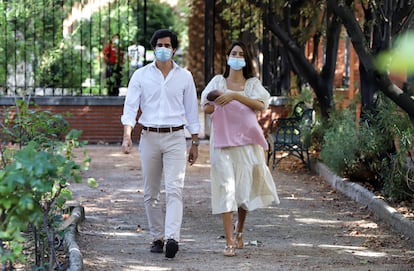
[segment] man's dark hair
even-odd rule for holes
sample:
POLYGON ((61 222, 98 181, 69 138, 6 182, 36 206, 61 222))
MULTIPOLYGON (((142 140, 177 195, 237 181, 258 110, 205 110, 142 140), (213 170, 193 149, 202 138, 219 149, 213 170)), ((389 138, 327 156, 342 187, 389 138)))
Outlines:
POLYGON ((167 29, 161 29, 156 31, 155 31, 150 41, 151 47, 154 48, 156 47, 157 41, 157 40, 161 38, 170 37, 171 41, 171 45, 173 49, 176 49, 178 46, 178 40, 177 35, 173 32, 167 29))

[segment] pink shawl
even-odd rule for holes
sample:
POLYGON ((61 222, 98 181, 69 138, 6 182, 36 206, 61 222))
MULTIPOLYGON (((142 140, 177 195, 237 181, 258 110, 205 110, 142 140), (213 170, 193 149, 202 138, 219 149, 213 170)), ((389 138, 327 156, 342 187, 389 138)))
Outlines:
POLYGON ((214 148, 220 148, 234 146, 239 146, 255 144, 260 144, 266 151, 268 148, 268 144, 264 136, 263 131, 258 122, 256 114, 254 111, 245 105, 237 101, 233 101, 223 106, 219 106, 215 104, 215 109, 211 116, 213 125, 214 141, 214 148))

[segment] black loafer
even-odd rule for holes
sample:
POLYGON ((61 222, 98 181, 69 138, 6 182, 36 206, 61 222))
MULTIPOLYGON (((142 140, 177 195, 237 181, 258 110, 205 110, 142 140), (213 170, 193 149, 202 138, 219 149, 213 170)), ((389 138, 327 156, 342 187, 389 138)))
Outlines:
POLYGON ((154 240, 152 243, 150 252, 151 251, 153 253, 163 253, 164 242, 161 240, 154 240))
POLYGON ((166 249, 165 256, 168 258, 174 258, 179 248, 178 242, 176 240, 172 239, 168 239, 166 245, 166 249))

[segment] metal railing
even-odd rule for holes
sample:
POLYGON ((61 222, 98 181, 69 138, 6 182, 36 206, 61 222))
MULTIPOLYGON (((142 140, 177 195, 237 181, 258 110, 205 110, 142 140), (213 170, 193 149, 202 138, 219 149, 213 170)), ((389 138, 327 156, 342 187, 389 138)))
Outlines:
MULTIPOLYGON (((171 10, 171 14, 166 14, 164 9, 156 5, 168 5, 157 1, 137 0, 16 0, 10 1, 0 0, 0 96, 111 96, 103 53, 104 48, 114 33, 120 33, 120 46, 125 54, 121 72, 120 95, 124 94, 131 74, 136 68, 133 64, 133 46, 143 45, 146 50, 150 48, 149 41, 154 30, 160 28, 168 28, 174 25, 175 12, 171 10), (147 21, 152 20, 147 27, 147 21)), ((263 43, 263 60, 261 73, 263 77, 263 81, 272 95, 281 95, 289 83, 289 71, 283 73, 288 76, 283 77, 279 66, 283 65, 275 55, 275 38, 264 38, 263 43)), ((143 65, 153 60, 153 54, 149 49, 140 57, 143 65)), ((214 29, 211 25, 220 14, 214 12, 212 18, 208 15, 205 22, 207 30, 214 29)), ((206 67, 213 67, 214 51, 206 51, 206 67)), ((215 1, 206 1, 206 10, 214 10, 215 1)), ((212 31, 206 34, 206 43, 213 44, 212 31)), ((240 8, 240 17, 244 16, 244 9, 240 8)), ((175 56, 177 61, 181 62, 177 51, 175 56)), ((206 78, 211 78, 213 70, 209 74, 205 74, 206 78)))
MULTIPOLYGON (((126 87, 133 68, 132 61, 131 46, 141 44, 149 48, 146 21, 147 1, 131 0, 20 0, 10 1, 0 0, 0 96, 44 96, 48 95, 57 96, 67 95, 71 96, 86 95, 108 95, 107 80, 105 73, 106 65, 103 60, 103 50, 113 34, 120 33, 120 45, 124 53, 121 75, 121 90, 126 87)), ((151 56, 149 51, 140 56, 143 62, 147 62, 151 56)))

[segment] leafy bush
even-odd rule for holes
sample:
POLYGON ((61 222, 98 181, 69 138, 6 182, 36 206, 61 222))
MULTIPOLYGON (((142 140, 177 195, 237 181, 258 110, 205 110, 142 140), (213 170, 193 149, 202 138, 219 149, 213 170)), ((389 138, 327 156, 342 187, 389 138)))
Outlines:
POLYGON ((397 200, 401 200, 414 197, 413 191, 409 189, 408 181, 412 176, 412 172, 407 166, 407 155, 412 142, 413 128, 407 115, 397 109, 393 103, 380 94, 377 99, 377 110, 365 116, 364 120, 357 127, 355 116, 355 111, 347 109, 337 111, 331 115, 330 123, 324 135, 320 157, 326 165, 338 175, 349 178, 354 181, 360 181, 369 182, 375 190, 380 190, 388 197, 397 200))
POLYGON ((353 112, 346 110, 340 110, 332 113, 330 121, 330 127, 325 131, 320 157, 329 168, 339 175, 343 176, 348 168, 356 158, 356 154, 358 147, 356 143, 357 141, 357 132, 355 120, 355 115, 353 112))
POLYGON ((88 73, 82 70, 83 62, 88 61, 87 57, 82 55, 82 51, 75 49, 71 44, 63 43, 61 47, 45 52, 42 58, 37 80, 43 87, 54 87, 81 89, 81 83, 88 77, 88 73))
POLYGON ((15 109, 4 114, 4 123, 1 123, 3 133, 2 138, 12 143, 1 142, 0 147, 1 160, 0 169, 0 240, 1 260, 3 267, 7 264, 11 266, 17 261, 25 262, 29 260, 29 256, 23 253, 23 246, 27 241, 26 235, 33 235, 35 255, 30 255, 36 258, 32 261, 37 269, 48 270, 55 270, 57 261, 55 253, 55 237, 63 232, 57 232, 57 227, 62 218, 62 209, 67 200, 71 198, 72 194, 68 187, 71 182, 82 182, 81 171, 86 170, 90 159, 85 155, 84 160, 79 164, 75 162, 73 150, 83 146, 84 142, 78 141, 82 131, 73 130, 69 131, 67 123, 61 115, 54 115, 49 112, 30 110, 27 101, 17 101, 15 109))

